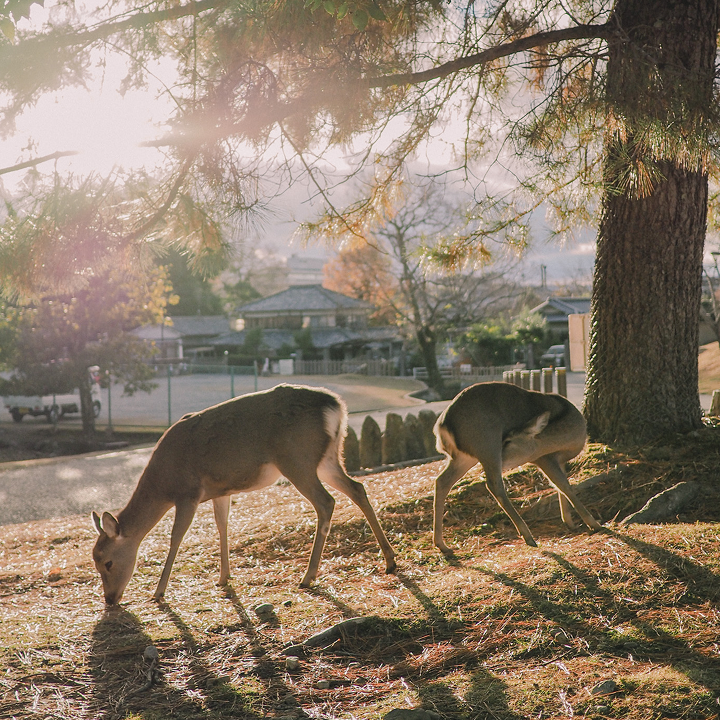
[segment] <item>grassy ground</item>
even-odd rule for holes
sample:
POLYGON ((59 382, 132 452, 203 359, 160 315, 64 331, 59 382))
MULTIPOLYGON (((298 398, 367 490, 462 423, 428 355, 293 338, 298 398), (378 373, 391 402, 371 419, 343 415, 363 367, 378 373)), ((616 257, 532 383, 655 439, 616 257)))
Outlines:
POLYGON ((446 538, 457 547, 457 558, 449 563, 430 544, 433 479, 441 466, 434 464, 366 477, 366 487, 400 559, 398 575, 385 576, 376 544, 360 513, 341 496, 317 581, 309 591, 297 588, 308 556, 314 522, 312 509, 291 486, 282 484, 234 500, 231 516, 231 585, 225 590, 214 585, 219 569, 217 536, 210 507, 202 507, 180 551, 164 605, 150 602, 167 547, 171 517, 162 521, 141 546, 137 569, 120 608, 106 612, 90 554, 95 535, 86 517, 0 527, 0 718, 177 718, 379 718, 392 708, 421 707, 438 712, 444 718, 514 720, 521 718, 717 718, 720 689, 720 559, 719 498, 715 488, 720 449, 718 429, 709 428, 627 455, 593 444, 572 468, 575 481, 603 473, 603 480, 582 498, 609 527, 595 534, 566 532, 553 512, 542 521, 532 519, 535 505, 550 493, 538 473, 527 469, 508 475, 507 484, 541 545, 535 550, 520 542, 473 470, 454 490, 448 501, 446 538), (623 527, 612 523, 639 508, 647 497, 684 479, 698 480, 706 492, 671 525, 623 527), (326 649, 308 651, 296 671, 286 671, 283 648, 354 615, 377 618, 358 635, 348 634, 326 649), (161 677, 147 690, 144 648, 157 647, 161 677), (616 683, 611 695, 592 695, 591 690, 607 679, 616 683), (273 604, 274 614, 262 619, 252 611, 261 601, 273 604))

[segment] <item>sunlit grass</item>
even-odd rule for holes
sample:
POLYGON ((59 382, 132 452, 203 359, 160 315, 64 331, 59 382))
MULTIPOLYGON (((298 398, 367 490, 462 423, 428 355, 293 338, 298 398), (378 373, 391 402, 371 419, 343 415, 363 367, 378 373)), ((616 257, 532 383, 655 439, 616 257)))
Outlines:
MULTIPOLYGON (((433 548, 430 538, 433 481, 440 463, 367 477, 368 492, 399 555, 398 575, 386 576, 376 542, 357 510, 340 496, 317 582, 310 590, 299 590, 314 528, 314 512, 287 483, 235 499, 231 513, 231 585, 223 589, 215 585, 219 572, 218 541, 210 507, 202 507, 182 547, 168 587, 166 605, 150 602, 167 547, 172 516, 162 520, 142 545, 137 568, 121 607, 106 612, 90 553, 95 534, 85 517, 0 528, 0 636, 4 674, 0 680, 0 717, 201 718, 377 718, 396 707, 422 707, 457 719, 492 718, 618 717, 640 720, 664 717, 708 718, 717 715, 720 674, 717 639, 720 628, 720 530, 702 514, 665 526, 614 526, 598 534, 568 533, 556 520, 530 521, 541 547, 526 547, 500 515, 476 474, 450 493, 446 539, 456 547, 456 558, 449 562, 433 548), (284 648, 355 615, 377 618, 360 632, 323 649, 308 650, 297 671, 286 670, 284 648), (148 667, 142 653, 149 644, 159 649, 161 679, 145 690, 148 667), (605 679, 617 683, 611 696, 593 696, 591 690, 605 679), (253 610, 261 601, 273 604, 274 615, 260 619, 253 610)), ((580 479, 625 463, 628 471, 610 473, 611 481, 584 501, 607 522, 619 509, 636 509, 649 486, 671 484, 677 476, 710 463, 716 446, 710 437, 699 440, 691 460, 671 447, 673 460, 647 460, 592 445, 573 470, 580 479)), ((525 513, 551 492, 532 471, 519 472, 508 479, 515 503, 531 498, 525 513)))

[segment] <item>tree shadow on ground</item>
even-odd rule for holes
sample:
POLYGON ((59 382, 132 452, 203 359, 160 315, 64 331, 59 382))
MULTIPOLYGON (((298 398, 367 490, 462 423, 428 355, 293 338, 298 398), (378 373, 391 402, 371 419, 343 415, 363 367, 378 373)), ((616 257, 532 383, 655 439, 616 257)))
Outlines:
MULTIPOLYGON (((579 567, 557 553, 544 551, 543 555, 556 563, 562 575, 573 580, 566 593, 551 595, 546 578, 541 586, 532 586, 515 579, 508 574, 477 567, 477 571, 501 583, 513 591, 516 612, 527 614, 527 604, 535 614, 563 629, 570 643, 576 641, 576 652, 583 654, 583 646, 595 653, 625 659, 631 656, 636 659, 669 666, 716 694, 720 689, 720 658, 702 651, 687 641, 643 617, 643 610, 658 610, 653 591, 634 588, 637 598, 622 597, 602 585, 597 576, 579 567), (622 632, 622 626, 632 628, 632 632, 622 632), (596 623, 591 622, 590 615, 599 619, 596 623)), ((660 547, 608 531, 606 533, 628 544, 677 579, 695 587, 693 604, 716 602, 720 579, 707 568, 660 547)), ((551 656, 558 651, 557 643, 551 642, 545 647, 535 647, 532 652, 535 657, 551 656)), ((708 698, 708 709, 715 713, 714 698, 708 698)))
POLYGON ((491 718, 495 720, 521 720, 529 715, 520 715, 509 708, 507 697, 507 686, 502 680, 486 670, 476 669, 471 676, 471 685, 461 696, 445 681, 437 681, 416 682, 416 687, 422 708, 439 713, 442 717, 463 720, 467 718, 491 718))

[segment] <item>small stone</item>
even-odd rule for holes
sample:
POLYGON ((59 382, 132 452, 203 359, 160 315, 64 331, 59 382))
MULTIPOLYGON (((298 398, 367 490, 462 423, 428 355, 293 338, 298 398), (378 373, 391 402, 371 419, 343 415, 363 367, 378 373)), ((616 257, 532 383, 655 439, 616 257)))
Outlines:
POLYGON ((55 567, 50 570, 47 578, 49 582, 55 582, 61 579, 62 575, 61 568, 55 567))
POLYGON ((145 648, 143 653, 143 657, 147 662, 157 661, 159 657, 159 652, 155 646, 150 645, 145 648))
POLYGON ((286 659, 286 669, 291 671, 296 670, 300 667, 300 661, 299 657, 295 656, 287 656, 286 659))
POLYGON ((227 684, 231 681, 231 677, 224 675, 219 675, 217 676, 208 678, 206 681, 205 686, 208 690, 222 685, 227 684))
POLYGON ((274 606, 270 603, 265 602, 258 605, 254 608, 254 612, 260 617, 271 615, 274 611, 274 606))
POLYGON ((315 687, 318 689, 329 689, 330 687, 330 681, 329 681, 325 679, 320 679, 315 683, 315 687))
POLYGON ((286 600, 282 603, 284 607, 288 607, 292 606, 293 602, 291 599, 287 599, 289 600, 286 600))
POLYGON ((596 685, 589 691, 592 696, 603 696, 612 694, 617 691, 617 683, 613 680, 609 679, 601 682, 596 685))
POLYGON ((282 655, 290 656, 305 657, 305 647, 301 644, 291 644, 286 647, 282 649, 282 655))

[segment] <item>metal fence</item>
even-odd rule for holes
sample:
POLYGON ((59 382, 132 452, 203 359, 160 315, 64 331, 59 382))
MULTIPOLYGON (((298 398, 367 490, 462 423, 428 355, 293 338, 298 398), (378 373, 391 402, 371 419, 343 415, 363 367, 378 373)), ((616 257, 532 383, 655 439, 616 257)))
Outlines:
MULTIPOLYGON (((472 383, 477 382, 486 382, 494 380, 503 380, 505 373, 514 369, 514 366, 499 366, 475 367, 468 365, 459 365, 461 366, 445 367, 438 368, 443 379, 451 379, 465 381, 472 383)), ((428 376, 427 368, 423 367, 415 367, 412 372, 415 379, 422 380, 426 380, 428 376)))
POLYGON ((295 373, 299 375, 320 375, 359 374, 374 376, 392 376, 397 374, 395 364, 386 360, 377 360, 370 359, 366 360, 294 360, 295 373))
MULTIPOLYGON (((295 374, 263 373, 259 365, 240 366, 220 364, 194 363, 181 361, 155 363, 154 389, 149 393, 142 392, 126 395, 121 384, 113 382, 98 390, 97 397, 99 404, 96 422, 101 427, 129 428, 162 428, 170 425, 184 415, 247 393, 268 389, 280 382, 304 381, 313 384, 310 376, 324 373, 326 378, 321 381, 337 389, 330 378, 333 374, 361 372, 371 375, 391 375, 392 363, 371 361, 359 365, 345 361, 301 361, 295 364, 295 374)), ((491 368, 472 368, 471 372, 446 369, 442 372, 446 379, 459 378, 463 384, 502 379, 504 367, 491 368)), ((69 411, 62 417, 61 423, 80 424, 79 412, 69 411)), ((46 421, 41 417, 26 416, 22 421, 26 424, 46 421)), ((416 369, 412 376, 418 379, 424 378, 422 370, 416 369)), ((12 415, 3 413, 2 421, 13 422, 12 415)), ((528 377, 518 377, 517 382, 528 382, 528 377)))

